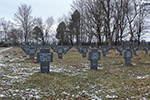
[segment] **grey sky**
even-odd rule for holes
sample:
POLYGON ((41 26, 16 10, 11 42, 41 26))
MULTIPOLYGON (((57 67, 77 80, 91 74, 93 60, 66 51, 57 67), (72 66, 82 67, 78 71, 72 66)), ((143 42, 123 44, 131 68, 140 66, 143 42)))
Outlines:
POLYGON ((51 16, 55 19, 56 23, 58 18, 63 16, 63 14, 68 14, 69 11, 71 11, 71 6, 69 5, 71 5, 73 0, 0 0, 0 18, 5 17, 7 19, 12 20, 15 12, 17 11, 19 5, 20 6, 21 4, 25 4, 33 6, 32 7, 32 15, 36 17, 40 17, 44 19, 45 19, 50 16, 51 16))

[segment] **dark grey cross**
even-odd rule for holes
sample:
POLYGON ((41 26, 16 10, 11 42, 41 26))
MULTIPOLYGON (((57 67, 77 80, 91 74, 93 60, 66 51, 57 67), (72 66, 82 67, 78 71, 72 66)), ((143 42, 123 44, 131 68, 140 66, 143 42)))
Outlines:
POLYGON ((63 46, 64 50, 64 54, 68 54, 67 53, 71 48, 71 46, 63 46))
POLYGON ((81 54, 82 52, 83 47, 82 46, 78 46, 76 47, 81 54))
POLYGON ((93 70, 97 70, 98 62, 98 61, 100 58, 100 53, 96 47, 92 48, 91 48, 89 53, 88 60, 90 60, 91 64, 91 68, 89 69, 93 70))
POLYGON ((124 53, 125 62, 125 66, 129 66, 131 63, 132 53, 132 51, 129 46, 124 53))
POLYGON ((120 53, 120 56, 122 56, 123 48, 122 46, 117 46, 116 48, 119 53, 120 53))
POLYGON ((82 49, 82 57, 85 58, 86 58, 86 55, 88 51, 88 47, 87 46, 83 46, 82 49))
POLYGON ((22 50, 28 55, 30 56, 30 59, 34 59, 34 56, 37 50, 37 47, 33 46, 21 46, 22 50))
POLYGON ((103 57, 105 57, 107 52, 107 48, 108 47, 104 46, 102 48, 103 57))
POLYGON ((147 46, 144 47, 145 53, 146 54, 148 54, 149 47, 147 46))
POLYGON ((62 59, 63 58, 64 48, 61 46, 57 46, 57 49, 58 59, 62 59))
POLYGON ((55 52, 57 52, 57 46, 53 45, 52 44, 51 49, 55 52))
POLYGON ((134 55, 136 55, 136 51, 140 49, 139 48, 138 46, 134 46, 133 49, 134 55))
POLYGON ((99 48, 100 51, 102 48, 102 46, 97 47, 99 48))
POLYGON ((50 66, 49 65, 51 64, 49 63, 53 61, 53 53, 49 51, 49 48, 41 48, 40 50, 40 54, 39 52, 37 59, 38 57, 40 64, 40 72, 43 73, 49 73, 49 70, 50 66))

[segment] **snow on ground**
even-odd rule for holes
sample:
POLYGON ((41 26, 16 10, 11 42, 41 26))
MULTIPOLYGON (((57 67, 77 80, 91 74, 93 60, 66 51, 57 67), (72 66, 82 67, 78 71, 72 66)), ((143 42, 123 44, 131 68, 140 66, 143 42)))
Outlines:
POLYGON ((81 75, 85 75, 87 74, 82 72, 84 72, 88 70, 89 70, 89 65, 85 63, 85 64, 82 63, 80 64, 85 67, 81 68, 76 68, 75 66, 69 65, 71 66, 65 65, 56 65, 58 66, 54 65, 55 66, 50 65, 50 72, 58 72, 56 73, 62 72, 66 75, 72 76, 81 75))
POLYGON ((112 99, 117 98, 119 97, 115 95, 106 95, 106 98, 112 99))
POLYGON ((0 54, 1 53, 10 49, 14 47, 10 47, 8 48, 7 48, 0 50, 0 54))
MULTIPOLYGON (((50 94, 42 92, 40 89, 28 88, 25 90, 16 89, 14 86, 14 84, 18 83, 22 83, 23 84, 28 78, 30 76, 37 72, 40 72, 40 64, 29 63, 23 62, 26 59, 18 57, 12 54, 6 54, 0 53, 0 86, 1 84, 0 91, 0 98, 7 97, 14 97, 16 96, 20 97, 24 100, 34 98, 38 99, 42 97, 41 94, 45 94, 45 96, 50 96, 50 94), (18 62, 19 61, 21 62, 18 62)), ((84 67, 80 68, 76 68, 76 66, 69 65, 71 66, 66 65, 62 66, 63 65, 50 65, 50 72, 55 72, 59 73, 61 72, 65 74, 65 75, 74 76, 79 75, 86 76, 87 73, 83 73, 86 71, 90 69, 89 64, 87 63, 82 63, 80 65, 84 67)), ((87 91, 83 91, 76 95, 73 95, 77 97, 80 96, 82 94, 90 96, 93 100, 95 99, 100 100, 102 99, 94 94, 88 93, 87 91)), ((11 49, 12 48, 7 48, 9 49, 2 50, 1 52, 11 49)), ((70 95, 68 93, 64 91, 63 94, 67 94, 70 95)), ((99 68, 102 70, 103 70, 103 67, 99 68)), ((78 86, 74 88, 81 88, 78 86)), ((56 93, 54 92, 53 92, 54 94, 56 93)), ((91 88, 93 87, 92 85, 91 88)), ((99 90, 98 92, 100 92, 99 90)))
MULTIPOLYGON (((24 90, 16 89, 14 86, 15 83, 22 83, 22 84, 32 75, 37 72, 40 72, 40 64, 38 64, 22 62, 23 61, 25 60, 24 58, 20 58, 16 56, 10 54, 6 54, 0 53, 0 98, 7 97, 13 97, 18 96, 22 98, 24 100, 33 98, 38 99, 39 99, 43 96, 40 94, 44 94, 46 96, 50 96, 51 94, 42 92, 40 88, 37 89, 33 88, 28 88, 24 90), (17 62, 20 61, 21 61, 21 62, 17 62)), ((50 72, 62 73, 66 75, 73 76, 79 75, 83 77, 83 78, 87 78, 87 74, 86 71, 90 70, 89 63, 80 63, 81 67, 78 68, 78 67, 71 65, 50 65, 50 72)), ((105 97, 105 98, 110 99, 114 99, 118 98, 117 94, 116 96, 117 90, 113 89, 106 89, 108 88, 104 86, 100 86, 104 88, 101 89, 93 90, 96 86, 97 85, 91 85, 88 87, 92 89, 91 90, 83 90, 79 92, 76 94, 70 94, 66 91, 62 92, 62 94, 71 95, 73 96, 71 97, 78 97, 81 95, 85 95, 91 97, 90 99, 93 100, 101 100, 103 99, 99 96, 96 95, 98 95, 105 92, 106 93, 110 93, 113 95, 107 94, 105 97)), ((149 77, 150 77, 150 75, 147 75, 143 76, 138 76, 135 78, 139 79, 143 79, 149 77)), ((104 69, 103 65, 99 65, 101 66, 97 68, 100 70, 104 70, 104 69)), ((56 94, 54 90, 49 90, 52 91, 52 96, 56 94)), ((82 88, 80 86, 75 86, 74 88, 78 89, 82 88)), ((113 69, 116 70, 121 70, 119 69, 113 69)), ((10 49, 6 49, 4 50, 8 50, 10 49)), ((101 85, 100 83, 99 85, 101 85)))
POLYGON ((150 77, 150 75, 147 75, 143 76, 138 76, 135 78, 139 79, 143 79, 148 78, 150 77))
POLYGON ((28 96, 29 99, 33 97, 37 99, 41 97, 38 95, 37 95, 40 91, 40 89, 37 90, 35 89, 19 90, 15 89, 14 85, 12 84, 18 83, 22 83, 26 81, 28 77, 36 72, 39 72, 40 68, 41 67, 37 67, 37 65, 30 63, 14 63, 14 61, 22 61, 25 59, 23 58, 21 59, 16 56, 14 56, 8 53, 8 54, 1 53, 12 48, 11 46, 10 48, 8 48, 0 50, 0 87, 1 85, 0 90, 0 98, 7 97, 13 97, 18 96, 25 100, 28 96), (28 95, 29 94, 31 95, 28 95))

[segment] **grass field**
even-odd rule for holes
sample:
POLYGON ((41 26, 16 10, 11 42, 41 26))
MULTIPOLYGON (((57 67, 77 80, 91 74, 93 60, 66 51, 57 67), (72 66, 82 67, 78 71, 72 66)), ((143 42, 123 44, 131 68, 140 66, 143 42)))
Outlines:
POLYGON ((124 60, 123 56, 119 56, 119 54, 114 48, 108 52, 106 57, 101 57, 98 66, 98 70, 90 70, 90 63, 86 58, 82 58, 82 55, 77 51, 75 47, 71 49, 68 53, 64 55, 62 60, 57 60, 57 55, 58 54, 54 53, 54 62, 50 63, 50 73, 46 74, 40 74, 40 64, 35 61, 37 60, 30 60, 28 56, 19 48, 15 47, 16 48, 11 49, 0 54, 0 99, 13 100, 27 99, 36 100, 36 99, 41 100, 47 100, 45 99, 52 100, 60 99, 71 100, 89 100, 93 99, 102 100, 100 99, 109 100, 149 100, 150 98, 150 56, 145 54, 142 50, 137 51, 137 55, 134 55, 132 59, 132 66, 124 66, 124 60))
POLYGON ((0 50, 5 49, 2 47, 0 47, 0 50))

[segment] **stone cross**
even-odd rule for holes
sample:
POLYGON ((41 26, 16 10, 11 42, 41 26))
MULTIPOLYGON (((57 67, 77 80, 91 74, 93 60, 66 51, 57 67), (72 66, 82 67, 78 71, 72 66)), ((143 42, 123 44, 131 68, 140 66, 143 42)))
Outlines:
POLYGON ((49 48, 42 48, 40 50, 39 56, 37 57, 39 59, 39 62, 40 62, 40 71, 41 73, 49 73, 49 68, 51 67, 49 66, 51 61, 52 62, 53 61, 53 53, 49 51, 49 48), (39 58, 38 57, 39 57, 39 58))
POLYGON ((125 66, 129 66, 131 63, 132 53, 132 51, 129 46, 124 53, 125 62, 125 66))
POLYGON ((63 59, 64 48, 61 46, 57 46, 58 59, 63 59))
POLYGON ((148 54, 149 47, 147 46, 144 47, 145 53, 146 54, 148 54))
POLYGON ((52 45, 51 48, 54 52, 57 52, 57 47, 54 45, 52 45))
POLYGON ((117 46, 116 48, 119 53, 120 53, 120 56, 122 56, 123 48, 122 46, 117 46))
POLYGON ((107 48, 108 47, 104 46, 102 48, 103 57, 105 57, 107 52, 107 48))
POLYGON ((69 46, 65 46, 63 47, 64 49, 64 54, 68 54, 66 53, 73 47, 69 46))
POLYGON ((136 55, 136 51, 140 49, 139 48, 138 46, 134 46, 133 49, 134 55, 136 55))
POLYGON ((28 55, 30 56, 30 59, 34 59, 34 56, 37 50, 37 47, 33 46, 21 46, 22 50, 28 55))
POLYGON ((89 69, 93 70, 97 70, 98 62, 98 61, 100 58, 100 53, 96 47, 95 47, 91 49, 90 48, 89 57, 88 55, 88 60, 90 60, 91 64, 91 68, 89 69))
POLYGON ((88 51, 88 47, 87 46, 83 46, 82 49, 82 57, 85 58, 86 58, 86 55, 88 51))
POLYGON ((81 54, 82 52, 83 47, 82 46, 78 46, 76 47, 81 54))

